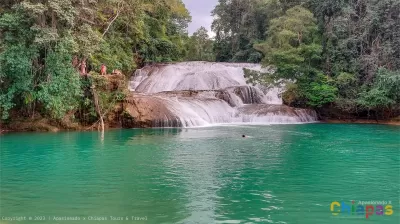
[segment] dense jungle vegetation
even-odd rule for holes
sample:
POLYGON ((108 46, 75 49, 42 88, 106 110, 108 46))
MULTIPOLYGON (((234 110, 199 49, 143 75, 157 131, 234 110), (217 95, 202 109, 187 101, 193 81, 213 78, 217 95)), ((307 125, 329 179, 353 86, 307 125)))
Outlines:
MULTIPOLYGON (((125 74, 130 74, 136 68, 147 62, 166 62, 183 60, 187 55, 189 38, 187 32, 187 26, 191 19, 189 12, 180 0, 170 0, 166 1, 152 0, 36 0, 29 1, 7 0, 0 3, 0 85, 1 89, 0 98, 0 110, 2 119, 7 120, 14 116, 33 117, 39 115, 57 121, 68 115, 76 116, 78 111, 83 112, 85 119, 95 119, 99 114, 95 112, 95 104, 90 89, 93 85, 101 86, 101 79, 87 78, 85 74, 90 73, 94 78, 100 70, 101 65, 105 64, 109 73, 116 69, 125 74)), ((117 98, 121 98, 121 92, 100 95, 98 100, 103 102, 103 107, 117 98)))
POLYGON ((287 79, 291 80, 287 84, 287 90, 283 95, 285 102, 290 105, 305 106, 320 108, 329 106, 330 110, 336 110, 340 113, 353 114, 357 116, 372 117, 381 119, 399 115, 400 99, 400 0, 394 0, 229 0, 221 0, 213 12, 215 19, 213 25, 213 30, 216 34, 214 48, 217 61, 236 61, 261 62, 266 66, 272 66, 277 70, 273 79, 265 75, 250 74, 252 79, 269 83, 287 79))

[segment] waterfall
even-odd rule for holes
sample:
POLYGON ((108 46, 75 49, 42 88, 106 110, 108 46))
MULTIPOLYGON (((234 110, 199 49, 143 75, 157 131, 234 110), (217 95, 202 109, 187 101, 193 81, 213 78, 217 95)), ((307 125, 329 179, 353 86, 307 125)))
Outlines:
POLYGON ((136 126, 157 127, 190 127, 203 126, 227 123, 272 124, 313 122, 317 120, 317 116, 314 110, 292 108, 284 105, 280 96, 282 88, 273 87, 269 88, 259 85, 254 86, 247 84, 243 68, 267 73, 268 69, 262 68, 259 64, 239 63, 182 62, 182 63, 150 65, 136 71, 130 81, 130 89, 133 93, 127 102, 132 105, 127 107, 127 111, 135 118, 136 126))
POLYGON ((156 93, 166 91, 189 90, 217 90, 229 87, 238 86, 243 86, 247 85, 244 73, 243 68, 251 69, 261 71, 263 70, 259 64, 222 63, 195 62, 182 62, 184 63, 150 65, 136 71, 131 82, 130 90, 145 93, 156 93))

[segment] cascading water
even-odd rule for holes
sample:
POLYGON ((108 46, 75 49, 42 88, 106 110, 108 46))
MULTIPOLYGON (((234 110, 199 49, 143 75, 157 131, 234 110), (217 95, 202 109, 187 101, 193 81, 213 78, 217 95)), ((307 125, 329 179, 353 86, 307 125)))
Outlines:
POLYGON ((130 89, 133 93, 130 101, 134 106, 127 109, 136 119, 136 125, 140 126, 161 127, 189 127, 228 123, 255 123, 260 124, 313 122, 317 120, 316 111, 304 109, 296 109, 282 105, 282 100, 279 96, 282 89, 276 88, 266 88, 260 85, 252 86, 247 84, 244 72, 244 68, 257 71, 269 72, 257 64, 233 63, 187 62, 182 63, 150 65, 136 71, 130 82, 130 89))

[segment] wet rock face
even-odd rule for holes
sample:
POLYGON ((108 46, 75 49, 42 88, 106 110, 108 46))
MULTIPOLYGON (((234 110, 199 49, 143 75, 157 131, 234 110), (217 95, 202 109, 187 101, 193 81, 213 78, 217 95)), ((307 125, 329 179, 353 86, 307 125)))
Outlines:
POLYGON ((225 91, 176 91, 172 92, 165 92, 153 95, 143 94, 134 94, 125 101, 124 108, 123 124, 125 128, 135 128, 139 127, 143 128, 154 127, 186 127, 201 126, 218 123, 288 123, 311 122, 316 121, 316 114, 314 110, 292 108, 284 105, 250 104, 244 104, 238 107, 234 107, 229 104, 229 100, 224 99, 220 97, 225 91))
POLYGON ((203 92, 191 91, 183 91, 181 92, 166 92, 153 95, 143 94, 133 94, 124 102, 124 119, 123 123, 125 128, 146 127, 181 127, 200 126, 205 125, 209 122, 215 122, 219 121, 223 122, 227 122, 227 118, 232 108, 224 101, 213 97, 215 91, 207 92, 206 95, 210 93, 210 97, 206 98, 202 96, 203 92), (209 106, 210 108, 218 109, 208 111, 209 106), (218 113, 222 110, 222 114, 218 113))
POLYGON ((255 117, 254 121, 259 118, 266 117, 275 117, 275 123, 289 123, 312 122, 317 120, 317 114, 314 110, 308 109, 295 108, 284 105, 273 105, 257 104, 255 105, 246 105, 242 107, 238 108, 238 111, 246 116, 255 117))
POLYGON ((126 100, 124 104, 124 111, 123 126, 126 128, 145 127, 143 128, 152 127, 165 127, 160 125, 161 121, 171 121, 171 127, 177 127, 181 125, 173 123, 177 121, 177 117, 168 109, 166 104, 161 98, 145 95, 134 95, 126 100))
POLYGON ((235 106, 239 106, 245 104, 260 104, 267 103, 265 97, 264 93, 262 92, 257 88, 253 86, 238 86, 234 87, 229 87, 225 89, 222 91, 223 95, 223 99, 227 99, 230 105, 235 106))
POLYGON ((130 82, 131 95, 123 104, 123 125, 128 128, 139 127, 189 127, 223 123, 292 123, 316 121, 317 117, 314 111, 287 107, 282 105, 282 101, 279 96, 279 89, 275 88, 270 89, 247 85, 244 76, 243 68, 262 70, 261 65, 251 64, 192 62, 171 64, 159 64, 148 66, 140 70, 136 71, 130 82))

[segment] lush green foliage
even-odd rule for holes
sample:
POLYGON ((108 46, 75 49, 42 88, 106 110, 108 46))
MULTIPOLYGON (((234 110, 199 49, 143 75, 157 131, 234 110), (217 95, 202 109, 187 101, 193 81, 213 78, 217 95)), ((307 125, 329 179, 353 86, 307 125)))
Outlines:
POLYGON ((261 44, 255 45, 255 48, 261 51, 265 54, 264 63, 268 65, 274 65, 277 69, 276 74, 280 78, 284 78, 288 79, 305 76, 309 73, 316 73, 321 61, 321 57, 322 47, 319 42, 318 35, 316 34, 317 28, 313 14, 305 8, 298 6, 290 9, 282 16, 275 19, 271 20, 268 32, 268 37, 267 41, 261 44))
POLYGON ((191 17, 181 0, 169 0, 165 1, 151 0, 40 0, 34 1, 26 0, 24 1, 7 1, 0 3, 0 113, 3 119, 7 119, 12 111, 19 115, 30 116, 37 114, 59 120, 66 114, 78 111, 87 110, 88 101, 92 96, 88 95, 84 79, 80 80, 79 74, 84 75, 92 71, 99 71, 101 65, 106 64, 109 73, 117 69, 129 75, 136 67, 148 62, 178 61, 186 58, 188 37, 186 29, 191 17))
POLYGON ((193 34, 189 39, 187 42, 187 46, 188 52, 186 59, 186 60, 193 61, 215 61, 215 58, 213 50, 213 41, 209 38, 208 31, 203 27, 201 27, 195 32, 193 34))
POLYGON ((400 71, 392 72, 386 69, 379 69, 375 78, 375 80, 370 88, 365 88, 360 94, 358 101, 359 105, 369 110, 378 110, 383 108, 388 109, 392 108, 397 104, 399 104, 400 100, 400 71))
POLYGON ((390 0, 342 1, 327 1, 311 1, 310 7, 315 11, 318 18, 323 39, 324 53, 324 72, 336 79, 336 85, 339 89, 339 95, 335 102, 336 107, 351 113, 373 110, 377 112, 388 112, 391 117, 393 109, 399 111, 400 101, 393 90, 400 88, 400 84, 397 80, 400 68, 399 60, 400 22, 400 2, 390 0), (382 80, 391 80, 390 84, 382 80))
POLYGON ((283 96, 285 101, 289 103, 297 102, 297 104, 303 104, 314 107, 320 107, 335 100, 337 89, 328 81, 326 76, 322 75, 320 69, 322 48, 317 30, 316 20, 310 11, 300 6, 296 6, 287 10, 284 15, 270 21, 267 42, 253 46, 258 50, 264 53, 265 57, 262 62, 267 65, 273 65, 276 69, 274 76, 275 80, 286 80, 290 83, 288 91, 283 96))
POLYGON ((215 9, 213 10, 212 15, 216 18, 213 23, 212 28, 216 35, 214 49, 217 61, 246 62, 260 62, 262 58, 262 54, 251 46, 256 43, 265 39, 265 34, 269 18, 275 13, 273 7, 268 7, 276 1, 250 0, 233 0, 229 1, 225 0, 219 0, 219 2, 215 9))
POLYGON ((38 84, 37 94, 37 98, 39 102, 43 103, 44 107, 52 118, 60 119, 68 112, 75 109, 78 105, 79 100, 81 96, 80 81, 78 73, 71 65, 71 60, 72 60, 67 40, 62 40, 57 45, 54 50, 50 50, 45 60, 46 67, 44 73, 47 75, 44 80, 38 84))
POLYGON ((272 66, 276 71, 274 76, 263 74, 251 74, 252 82, 280 83, 284 80, 288 80, 286 91, 283 96, 286 103, 301 106, 321 107, 327 105, 333 106, 348 113, 361 114, 370 110, 391 116, 399 112, 400 100, 397 93, 400 87, 398 80, 400 68, 400 0, 373 0, 353 1, 333 0, 329 1, 309 0, 220 0, 213 13, 215 17, 213 29, 217 34, 214 47, 217 61, 260 61, 253 58, 254 50, 263 56, 262 63, 266 66, 272 66))

